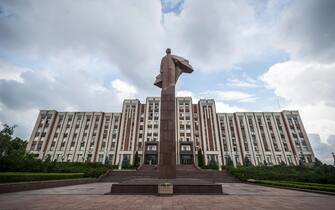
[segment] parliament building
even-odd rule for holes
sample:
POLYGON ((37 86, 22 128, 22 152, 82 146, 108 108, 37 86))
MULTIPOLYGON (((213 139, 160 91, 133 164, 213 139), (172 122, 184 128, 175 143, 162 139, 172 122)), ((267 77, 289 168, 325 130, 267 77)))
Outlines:
MULTIPOLYGON (((201 99, 197 104, 192 104, 192 97, 176 97, 176 164, 197 164, 197 156, 200 150, 207 165, 212 159, 220 166, 229 164, 242 165, 248 160, 254 165, 275 165, 279 164, 298 165, 301 161, 307 164, 314 162, 315 157, 298 111, 217 113, 214 100, 201 99)), ((160 123, 160 97, 147 97, 145 105, 136 99, 124 100, 121 113, 101 112, 60 112, 53 110, 41 110, 38 117, 27 146, 28 151, 41 159, 51 158, 51 160, 80 162, 89 161, 121 166, 126 161, 130 164, 134 163, 135 154, 139 155, 141 164, 156 165, 159 161, 160 123)))

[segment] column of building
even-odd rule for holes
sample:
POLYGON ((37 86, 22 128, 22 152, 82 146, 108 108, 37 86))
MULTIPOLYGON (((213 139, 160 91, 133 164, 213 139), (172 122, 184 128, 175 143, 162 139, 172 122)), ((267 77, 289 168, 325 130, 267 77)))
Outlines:
MULTIPOLYGON (((315 157, 298 111, 265 112, 216 113, 214 100, 199 100, 198 104, 192 104, 191 97, 177 97, 176 102, 176 164, 190 164, 197 163, 197 152, 200 148, 204 155, 205 164, 209 164, 212 159, 221 166, 230 163, 236 166, 245 164, 249 162, 254 165, 298 164, 312 163, 315 157)), ((59 112, 52 110, 41 110, 38 116, 30 139, 26 149, 40 159, 48 159, 60 161, 92 161, 122 166, 123 163, 133 164, 135 153, 139 154, 142 164, 158 164, 159 158, 160 97, 148 97, 145 104, 141 104, 139 100, 125 100, 123 104, 122 113, 84 112, 59 112)))

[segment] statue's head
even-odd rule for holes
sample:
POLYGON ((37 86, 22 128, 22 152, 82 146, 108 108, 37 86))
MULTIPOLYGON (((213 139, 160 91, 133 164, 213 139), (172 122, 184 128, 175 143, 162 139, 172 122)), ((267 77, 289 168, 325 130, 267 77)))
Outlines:
POLYGON ((166 54, 171 54, 171 49, 169 48, 166 49, 166 54))

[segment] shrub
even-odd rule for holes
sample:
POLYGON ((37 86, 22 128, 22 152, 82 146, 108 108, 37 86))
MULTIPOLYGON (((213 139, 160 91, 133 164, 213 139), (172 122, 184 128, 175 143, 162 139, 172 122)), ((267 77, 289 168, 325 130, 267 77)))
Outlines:
POLYGON ((230 156, 228 156, 227 162, 227 166, 233 166, 233 162, 230 156))
POLYGON ((105 173, 111 166, 100 164, 102 163, 92 163, 70 162, 54 162, 44 161, 37 159, 24 159, 19 161, 7 158, 0 158, 0 171, 3 172, 45 172, 52 173, 50 172, 57 173, 83 173, 85 177, 97 177, 105 173))
POLYGON ((22 172, 2 172, 4 173, 0 173, 0 183, 11 182, 16 182, 31 181, 35 181, 54 180, 69 179, 82 178, 84 174, 82 173, 40 173, 22 172))
POLYGON ((318 166, 311 168, 304 167, 298 166, 286 166, 278 165, 276 166, 260 166, 256 167, 250 166, 249 167, 243 166, 235 168, 231 167, 228 168, 228 171, 234 175, 242 180, 252 179, 259 180, 274 180, 291 181, 295 181, 316 183, 331 184, 335 184, 335 167, 326 165, 318 166))
POLYGON ((298 182, 282 181, 264 180, 259 180, 255 182, 257 183, 270 185, 279 186, 280 186, 296 188, 305 189, 322 191, 335 192, 335 185, 327 184, 310 183, 302 182, 298 182))
POLYGON ((134 159, 134 167, 137 168, 139 167, 140 163, 140 158, 138 152, 139 151, 136 151, 134 159))
POLYGON ((219 167, 216 161, 212 159, 210 160, 208 165, 202 167, 203 169, 207 169, 218 170, 219 168, 219 167))
POLYGON ((245 157, 244 161, 244 165, 248 167, 248 166, 252 166, 253 165, 249 158, 247 157, 245 157))
POLYGON ((204 157, 202 153, 202 150, 200 149, 198 149, 197 155, 198 165, 199 167, 203 167, 204 165, 204 157))

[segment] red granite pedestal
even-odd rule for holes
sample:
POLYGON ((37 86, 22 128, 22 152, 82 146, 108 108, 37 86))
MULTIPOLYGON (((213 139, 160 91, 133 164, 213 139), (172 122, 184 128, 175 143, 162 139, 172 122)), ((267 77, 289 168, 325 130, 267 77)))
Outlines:
POLYGON ((168 88, 162 89, 161 96, 161 108, 160 131, 160 137, 159 160, 159 168, 158 166, 159 174, 159 179, 176 179, 176 150, 175 141, 176 143, 175 136, 175 86, 171 86, 168 88))

